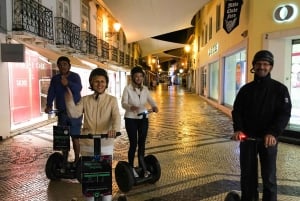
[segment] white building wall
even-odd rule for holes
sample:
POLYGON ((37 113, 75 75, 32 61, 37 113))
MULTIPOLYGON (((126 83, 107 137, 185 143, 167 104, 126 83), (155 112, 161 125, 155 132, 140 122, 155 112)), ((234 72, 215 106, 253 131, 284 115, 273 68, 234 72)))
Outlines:
MULTIPOLYGON (((1 57, 0 60, 0 89, 2 98, 0 98, 0 136, 4 139, 10 136, 10 124, 11 124, 10 120, 11 118, 10 114, 9 93, 9 84, 8 67, 8 63, 6 62, 1 62, 1 57)), ((0 39, 1 43, 5 43, 6 41, 6 35, 2 34, 0 34, 0 39)), ((1 51, 1 46, 0 48, 0 53, 1 51)))
POLYGON ((71 0, 70 3, 70 8, 71 22, 76 25, 80 27, 81 27, 81 0, 71 0))

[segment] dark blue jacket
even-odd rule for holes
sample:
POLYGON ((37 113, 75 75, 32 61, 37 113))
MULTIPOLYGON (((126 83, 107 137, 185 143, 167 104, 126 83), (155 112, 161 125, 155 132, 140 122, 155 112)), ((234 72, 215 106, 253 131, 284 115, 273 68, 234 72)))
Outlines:
POLYGON ((254 81, 251 82, 243 86, 238 93, 234 103, 232 114, 233 124, 234 131, 243 131, 247 135, 253 137, 258 137, 263 138, 267 134, 271 134, 276 137, 277 137, 283 132, 289 121, 291 114, 291 102, 289 93, 287 87, 281 83, 275 80, 271 79, 270 74, 263 78, 259 78, 255 77, 254 81))
MULTIPOLYGON (((54 99, 55 101, 56 109, 60 110, 61 111, 66 111, 65 98, 64 98, 66 90, 66 86, 65 88, 61 83, 61 74, 57 74, 52 77, 48 91, 47 100, 47 106, 52 107, 54 99)), ((73 94, 74 102, 76 103, 80 101, 81 95, 82 86, 80 76, 76 73, 70 71, 70 73, 67 78, 68 80, 68 86, 71 90, 73 94)))

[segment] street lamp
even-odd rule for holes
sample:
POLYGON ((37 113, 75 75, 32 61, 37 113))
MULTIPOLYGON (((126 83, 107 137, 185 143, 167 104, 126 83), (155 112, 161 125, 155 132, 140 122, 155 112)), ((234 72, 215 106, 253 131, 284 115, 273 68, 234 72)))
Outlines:
POLYGON ((107 32, 105 33, 105 37, 110 38, 116 34, 120 31, 121 25, 120 23, 115 23, 113 24, 114 32, 107 32))

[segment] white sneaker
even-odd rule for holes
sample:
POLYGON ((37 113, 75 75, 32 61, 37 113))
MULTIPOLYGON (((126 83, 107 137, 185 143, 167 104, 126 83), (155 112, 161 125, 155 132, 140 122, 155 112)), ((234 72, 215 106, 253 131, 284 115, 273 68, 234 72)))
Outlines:
POLYGON ((145 171, 144 176, 146 178, 148 178, 149 177, 151 173, 149 171, 145 171))
POLYGON ((132 168, 133 174, 135 178, 138 178, 139 176, 135 169, 136 168, 132 168))

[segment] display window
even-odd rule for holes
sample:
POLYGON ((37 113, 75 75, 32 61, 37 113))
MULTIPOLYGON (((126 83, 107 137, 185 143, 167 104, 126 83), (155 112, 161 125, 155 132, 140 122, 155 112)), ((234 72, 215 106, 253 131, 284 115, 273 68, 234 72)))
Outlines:
POLYGON ((214 100, 218 100, 219 96, 218 94, 219 90, 219 63, 218 61, 210 64, 209 65, 209 97, 214 100))
POLYGON ((290 94, 292 103, 292 109, 291 113, 290 124, 299 125, 300 125, 300 39, 296 40, 292 40, 292 52, 291 59, 292 63, 291 68, 291 84, 290 88, 291 90, 290 94))
POLYGON ((223 92, 223 95, 224 105, 231 106, 233 106, 233 103, 236 96, 239 90, 246 82, 246 52, 247 51, 243 50, 226 57, 225 56, 224 69, 223 92))

